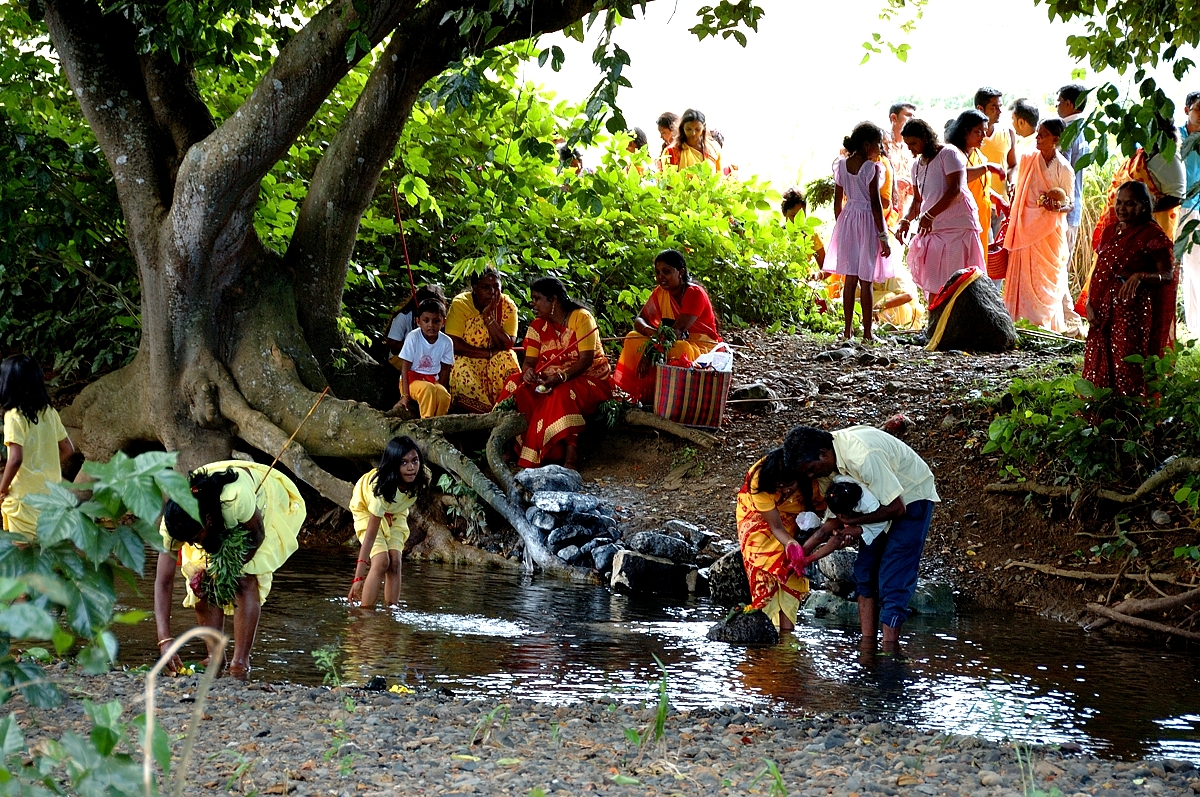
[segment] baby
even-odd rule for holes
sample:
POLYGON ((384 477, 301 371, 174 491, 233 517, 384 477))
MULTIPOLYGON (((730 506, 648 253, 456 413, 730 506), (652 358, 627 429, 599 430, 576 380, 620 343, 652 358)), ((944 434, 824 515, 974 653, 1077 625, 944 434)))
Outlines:
MULTIPOLYGON (((825 495, 825 499, 828 510, 828 517, 836 516, 845 522, 848 516, 864 515, 876 511, 880 506, 880 502, 866 487, 848 476, 835 476, 825 495)), ((836 533, 804 558, 802 564, 806 566, 825 557, 844 546, 845 537, 836 533)), ((878 523, 863 524, 861 537, 864 544, 869 545, 889 529, 891 521, 883 521, 878 523)))

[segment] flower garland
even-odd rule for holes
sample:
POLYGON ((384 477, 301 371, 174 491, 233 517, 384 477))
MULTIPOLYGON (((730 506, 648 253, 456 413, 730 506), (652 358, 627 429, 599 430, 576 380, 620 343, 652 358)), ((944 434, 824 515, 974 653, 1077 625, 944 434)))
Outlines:
POLYGON ((642 358, 650 367, 666 362, 668 353, 678 337, 673 327, 663 323, 656 329, 654 335, 650 336, 643 345, 641 351, 642 358))

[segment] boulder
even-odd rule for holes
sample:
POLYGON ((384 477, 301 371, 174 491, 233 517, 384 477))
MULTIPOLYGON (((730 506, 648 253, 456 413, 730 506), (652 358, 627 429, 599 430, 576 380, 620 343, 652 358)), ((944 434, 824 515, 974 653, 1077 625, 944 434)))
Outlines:
POLYGON ((709 629, 706 635, 709 640, 744 645, 773 645, 779 643, 779 633, 769 618, 760 610, 747 612, 735 609, 729 616, 709 629))
POLYGON ((854 563, 857 557, 857 550, 844 549, 835 552, 818 561, 817 568, 823 578, 822 588, 844 600, 849 599, 856 589, 856 584, 853 572, 854 563))
POLYGON ((686 539, 691 540, 693 534, 700 531, 699 527, 691 523, 677 519, 666 520, 663 527, 664 533, 673 535, 677 533, 686 539))
POLYGON ((591 553, 593 564, 596 570, 601 573, 606 573, 612 570, 614 559, 620 548, 612 543, 596 547, 591 553))
POLYGON ((908 607, 913 614, 920 615, 953 615, 956 611, 953 589, 949 583, 942 581, 920 581, 908 607))
POLYGON ((632 550, 619 550, 613 560, 612 567, 611 586, 615 591, 625 593, 678 594, 687 592, 687 576, 691 569, 686 565, 676 563, 666 559, 648 555, 632 550))
POLYGON ((556 555, 565 562, 569 564, 573 564, 573 560, 579 556, 580 550, 578 546, 572 545, 567 545, 559 550, 556 555))
POLYGON ((524 469, 515 475, 514 481, 530 493, 535 493, 547 491, 568 492, 578 492, 582 489, 583 483, 582 478, 578 472, 558 465, 549 465, 541 467, 524 469))
POLYGON ((549 531, 555 528, 558 521, 553 515, 540 509, 535 506, 531 506, 526 509, 525 515, 527 520, 535 527, 543 531, 549 531))
POLYGON ((710 543, 708 547, 711 552, 719 557, 740 549, 738 543, 733 540, 717 539, 710 543))
POLYGON ((857 602, 846 600, 834 593, 829 591, 818 590, 810 593, 801 606, 801 612, 807 616, 846 621, 857 621, 858 617, 857 602))
POLYGON ((707 596, 709 593, 708 574, 707 570, 702 571, 693 567, 687 575, 685 580, 687 585, 688 592, 697 596, 707 596))
POLYGON ((708 580, 712 600, 718 604, 730 606, 749 603, 751 599, 748 579, 745 573, 743 559, 740 550, 735 550, 719 558, 708 570, 708 580))
POLYGON ((734 387, 730 392, 728 400, 742 402, 736 405, 736 409, 746 412, 767 412, 775 409, 778 396, 776 392, 761 382, 756 382, 734 387))
POLYGON ((576 512, 577 513, 587 513, 596 510, 600 501, 594 496, 576 492, 550 491, 541 491, 534 494, 533 501, 534 506, 546 512, 557 514, 576 512))
MULTIPOLYGON (((998 290, 990 279, 982 277, 975 280, 962 291, 955 300, 936 350, 941 351, 1003 352, 1015 347, 1017 340, 1016 329, 998 290)), ((947 301, 929 312, 926 339, 931 340, 943 313, 951 306, 947 301)), ((962 272, 956 272, 942 289, 944 293, 962 272)))
POLYGON ((582 526, 596 533, 607 531, 610 527, 610 523, 615 527, 615 521, 602 515, 597 512, 573 512, 565 518, 565 523, 573 525, 582 526))
POLYGON ((594 535, 591 530, 582 526, 572 525, 566 525, 552 531, 547 540, 548 547, 555 552, 562 548, 573 545, 581 545, 592 539, 594 535))
POLYGON ((681 563, 693 561, 693 552, 690 545, 682 539, 655 532, 640 532, 632 537, 629 542, 630 548, 640 553, 681 563))

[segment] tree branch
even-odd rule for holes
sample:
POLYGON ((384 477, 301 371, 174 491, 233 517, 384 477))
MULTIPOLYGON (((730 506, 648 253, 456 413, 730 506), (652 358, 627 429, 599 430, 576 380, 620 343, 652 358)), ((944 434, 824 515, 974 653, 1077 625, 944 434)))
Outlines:
POLYGON ((716 439, 713 435, 697 429, 693 429, 663 418, 653 413, 637 409, 629 409, 622 418, 625 425, 651 428, 663 431, 707 449, 712 447, 716 439))
POLYGON ((1055 576, 1079 580, 1086 580, 1107 581, 1122 578, 1134 581, 1166 583, 1176 585, 1181 585, 1176 577, 1168 574, 1156 573, 1151 574, 1135 573, 1099 573, 1088 571, 1070 571, 1039 563, 1029 562, 1012 561, 1005 564, 1005 569, 1016 567, 1034 570, 1055 576))
POLYGON ((1112 608, 1089 602, 1086 607, 1088 611, 1110 620, 1141 629, 1191 640, 1200 640, 1200 633, 1140 618, 1130 616, 1117 611, 1112 608))
POLYGON ((215 124, 210 111, 199 92, 191 64, 185 61, 178 64, 164 51, 141 56, 140 66, 151 109, 159 125, 175 147, 169 164, 170 180, 173 185, 179 168, 189 148, 215 131, 215 124))
MULTIPOLYGON (((1125 493, 1109 489, 1098 489, 1095 495, 1101 499, 1123 504, 1134 503, 1143 499, 1152 492, 1167 486, 1180 477, 1200 473, 1200 458, 1178 457, 1165 465, 1159 470, 1152 474, 1132 493, 1125 493)), ((1045 485, 1032 481, 1017 483, 993 483, 985 486, 984 492, 996 494, 1009 494, 1032 493, 1048 497, 1067 497, 1077 488, 1069 486, 1045 485)))
POLYGON ((504 447, 517 435, 523 432, 527 426, 527 419, 521 414, 514 412, 492 414, 501 416, 502 420, 493 428, 485 448, 487 462, 492 473, 506 495, 513 495, 514 477, 503 457, 504 447))

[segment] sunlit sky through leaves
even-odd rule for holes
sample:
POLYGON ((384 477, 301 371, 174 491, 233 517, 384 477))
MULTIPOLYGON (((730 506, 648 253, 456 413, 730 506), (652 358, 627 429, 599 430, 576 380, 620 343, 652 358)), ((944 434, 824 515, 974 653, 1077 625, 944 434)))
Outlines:
MULTIPOLYGON (((1028 0, 931 0, 915 32, 908 37, 877 19, 884 0, 760 0, 767 13, 745 50, 731 40, 698 40, 689 31, 702 0, 659 0, 648 5, 645 19, 623 24, 616 41, 631 54, 630 89, 622 89, 620 103, 630 124, 644 128, 655 152, 659 151, 654 121, 661 111, 697 108, 725 135, 727 160, 737 164, 742 175, 757 174, 770 180, 776 189, 828 175, 843 136, 863 118, 885 126, 888 106, 899 98, 915 102, 936 129, 969 104, 975 89, 988 84, 1005 91, 1005 106, 1021 95, 1032 98, 1050 116, 1056 88, 1072 80, 1072 70, 1084 67, 1068 57, 1065 38, 1082 29, 1049 22, 1045 7, 1028 0), (875 32, 912 46, 905 64, 886 51, 860 66, 864 42, 875 32)), ((599 76, 590 58, 595 35, 584 46, 558 35, 543 37, 542 45, 560 44, 568 55, 562 73, 528 64, 524 78, 544 84, 564 98, 582 102, 599 76)), ((1181 85, 1164 69, 1154 75, 1181 107, 1185 91, 1200 90, 1200 69, 1181 85)), ((1098 77, 1089 70, 1084 84, 1095 85, 1098 77)), ((1123 89, 1130 77, 1116 80, 1123 89)))

